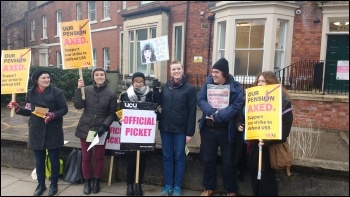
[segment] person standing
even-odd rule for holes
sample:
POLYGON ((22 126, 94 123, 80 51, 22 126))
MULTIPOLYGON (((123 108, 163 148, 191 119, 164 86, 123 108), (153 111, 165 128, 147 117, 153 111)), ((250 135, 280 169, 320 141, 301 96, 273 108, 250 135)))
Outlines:
MULTIPOLYGON (((291 129, 293 121, 293 114, 291 108, 291 102, 288 97, 288 93, 286 89, 282 87, 282 140, 261 140, 260 145, 262 145, 262 160, 261 179, 257 180, 258 169, 259 145, 259 140, 249 140, 248 148, 249 152, 248 167, 250 175, 252 186, 254 196, 278 196, 278 187, 275 172, 275 170, 271 168, 269 150, 269 146, 273 144, 282 143, 286 141, 291 129)), ((256 79, 253 86, 261 86, 275 84, 280 84, 274 73, 270 71, 266 71, 268 72, 263 72, 257 75, 256 79)))
MULTIPOLYGON (((140 164, 139 162, 140 167, 138 180, 140 181, 135 186, 135 192, 134 188, 136 169, 136 151, 126 151, 127 163, 127 187, 126 196, 143 196, 142 186, 142 182, 146 167, 146 163, 147 153, 146 151, 140 151, 140 164)), ((145 82, 145 75, 141 72, 135 72, 132 77, 132 83, 126 92, 121 93, 120 97, 120 101, 123 102, 127 101, 128 102, 153 102, 153 92, 145 82)))
MULTIPOLYGON (((108 87, 106 80, 106 73, 103 68, 97 67, 92 72, 93 85, 85 86, 85 100, 82 100, 81 88, 84 87, 84 83, 83 79, 78 79, 78 86, 74 94, 73 100, 75 109, 84 109, 76 129, 75 136, 80 138, 82 153, 82 171, 85 182, 84 187, 84 194, 91 194, 91 185, 90 181, 91 175, 91 171, 92 149, 88 151, 87 150, 91 143, 86 141, 87 136, 89 131, 96 131, 95 135, 102 136, 105 132, 109 132, 109 127, 116 118, 117 103, 116 94, 108 87)), ((93 193, 99 193, 100 189, 100 178, 102 178, 105 147, 105 143, 104 145, 95 145, 93 148, 95 153, 94 170, 94 180, 92 190, 93 193)))
POLYGON ((160 83, 157 78, 153 82, 153 88, 155 101, 161 106, 161 111, 158 125, 160 132, 162 144, 163 162, 165 185, 161 192, 161 196, 167 196, 172 194, 174 196, 181 196, 181 189, 185 168, 186 161, 185 148, 186 144, 191 140, 195 130, 196 108, 196 88, 186 81, 188 80, 184 75, 184 68, 180 61, 173 61, 170 65, 170 72, 171 78, 164 86, 161 91, 159 91, 160 83))
POLYGON ((48 196, 54 196, 58 191, 58 182, 60 165, 59 158, 60 150, 64 143, 63 124, 63 116, 68 113, 68 107, 62 90, 51 85, 51 74, 46 69, 39 69, 32 74, 31 79, 35 87, 27 91, 26 98, 27 103, 25 108, 19 106, 16 102, 12 101, 6 106, 10 109, 15 108, 15 113, 24 116, 30 116, 28 123, 29 130, 28 139, 28 148, 32 149, 34 153, 38 185, 34 193, 34 196, 41 196, 46 189, 45 180, 45 167, 46 149, 48 149, 48 155, 51 162, 51 182, 48 196), (37 108, 35 107, 47 108, 48 111, 43 118, 31 113, 37 108))
POLYGON ((237 116, 241 110, 243 105, 243 90, 240 83, 234 80, 233 76, 229 74, 228 62, 225 58, 221 58, 212 66, 212 74, 208 76, 198 95, 198 105, 203 113, 199 123, 201 137, 200 154, 200 158, 204 165, 203 184, 205 189, 201 194, 201 196, 212 196, 214 193, 217 185, 216 182, 216 161, 219 146, 223 164, 223 179, 224 187, 227 192, 227 196, 236 196, 238 188, 237 186, 236 179, 235 153, 236 131, 236 125, 235 121, 237 116), (210 96, 208 99, 208 87, 210 84, 215 85, 225 85, 229 87, 229 101, 228 106, 221 109, 215 108, 212 105, 210 96))

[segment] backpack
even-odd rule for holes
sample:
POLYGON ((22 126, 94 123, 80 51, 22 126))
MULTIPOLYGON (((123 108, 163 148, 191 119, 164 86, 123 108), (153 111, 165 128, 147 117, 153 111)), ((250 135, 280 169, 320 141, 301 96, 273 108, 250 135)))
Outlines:
POLYGON ((81 150, 75 149, 73 149, 68 156, 66 162, 64 169, 63 177, 63 181, 74 184, 79 184, 83 182, 82 170, 81 165, 82 167, 82 154, 81 150))
POLYGON ((290 169, 294 161, 294 159, 291 151, 289 147, 288 141, 284 141, 286 142, 271 145, 269 148, 270 160, 271 168, 277 170, 282 170, 286 169, 287 175, 288 176, 292 175, 291 174, 290 169))
MULTIPOLYGON (((45 175, 46 179, 50 180, 51 178, 51 163, 50 159, 48 155, 48 151, 46 148, 46 152, 45 167, 45 175)), ((63 160, 61 159, 59 159, 60 164, 59 175, 62 175, 64 171, 64 167, 63 160)))

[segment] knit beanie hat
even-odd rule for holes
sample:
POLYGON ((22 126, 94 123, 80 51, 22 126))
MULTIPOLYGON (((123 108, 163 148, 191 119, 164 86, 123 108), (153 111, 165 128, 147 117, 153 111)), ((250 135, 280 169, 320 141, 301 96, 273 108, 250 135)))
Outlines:
POLYGON ((41 75, 45 73, 45 74, 49 74, 51 78, 51 74, 45 69, 41 68, 39 69, 32 74, 31 79, 33 83, 37 83, 36 82, 41 75))
POLYGON ((141 72, 135 72, 132 77, 132 83, 136 77, 140 77, 143 78, 143 79, 145 83, 145 75, 141 72))
POLYGON ((229 72, 228 61, 224 58, 219 59, 213 66, 212 69, 217 69, 224 73, 228 74, 229 72))
POLYGON ((106 79, 107 77, 106 71, 103 69, 104 68, 98 67, 94 69, 92 73, 92 77, 91 75, 93 82, 94 80, 94 73, 97 71, 103 71, 105 73, 106 79))

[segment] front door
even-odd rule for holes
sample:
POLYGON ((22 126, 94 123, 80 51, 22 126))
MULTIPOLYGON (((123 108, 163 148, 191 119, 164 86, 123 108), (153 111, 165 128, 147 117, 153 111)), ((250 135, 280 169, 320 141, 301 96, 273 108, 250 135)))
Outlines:
POLYGON ((325 77, 325 82, 324 86, 325 92, 332 93, 342 93, 349 92, 349 80, 336 80, 337 62, 339 60, 349 60, 349 35, 328 35, 327 48, 326 60, 325 77))

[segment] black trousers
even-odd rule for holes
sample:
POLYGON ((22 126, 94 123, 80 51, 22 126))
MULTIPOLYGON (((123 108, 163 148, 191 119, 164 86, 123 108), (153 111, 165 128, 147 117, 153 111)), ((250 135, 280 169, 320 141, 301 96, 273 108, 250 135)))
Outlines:
POLYGON ((228 193, 237 192, 238 188, 236 181, 237 172, 236 167, 234 160, 235 156, 235 144, 229 142, 228 132, 228 128, 207 128, 205 125, 201 130, 201 135, 200 156, 201 160, 204 165, 203 185, 206 189, 215 190, 217 186, 216 163, 217 163, 216 158, 217 160, 218 147, 220 147, 221 154, 222 160, 222 174, 224 185, 224 187, 228 193))
MULTIPOLYGON (((135 183, 136 165, 136 156, 137 158, 136 151, 135 150, 135 154, 130 154, 126 155, 127 157, 127 185, 135 183)), ((142 182, 144 175, 146 167, 146 164, 147 152, 140 152, 140 156, 139 171, 139 179, 138 183, 142 184, 142 182)))

